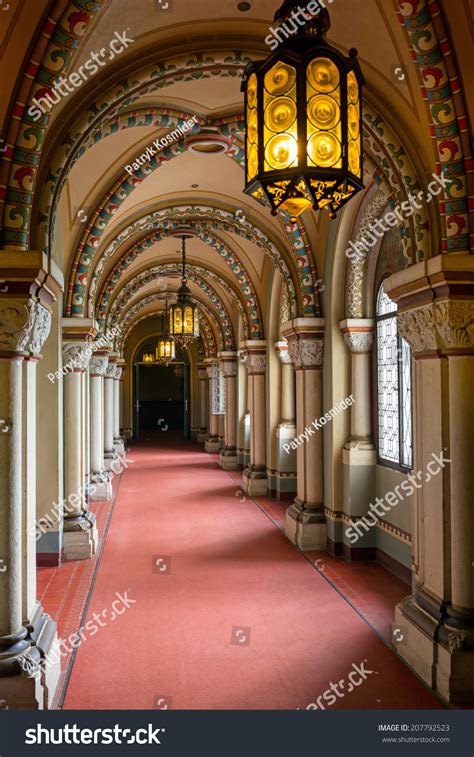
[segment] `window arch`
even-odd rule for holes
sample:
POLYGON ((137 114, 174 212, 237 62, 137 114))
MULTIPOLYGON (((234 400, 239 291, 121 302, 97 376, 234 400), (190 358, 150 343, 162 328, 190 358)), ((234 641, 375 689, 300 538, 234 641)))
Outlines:
POLYGON ((378 429, 378 455, 380 463, 411 470, 413 463, 412 381, 411 360, 411 349, 408 343, 398 335, 397 312, 397 305, 385 294, 383 281, 378 290, 376 301, 376 323, 377 345, 376 353, 377 365, 377 407, 378 429))

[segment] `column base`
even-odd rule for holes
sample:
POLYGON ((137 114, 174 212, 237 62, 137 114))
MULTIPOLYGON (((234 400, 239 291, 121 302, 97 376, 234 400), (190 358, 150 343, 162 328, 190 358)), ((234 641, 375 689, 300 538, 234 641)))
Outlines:
POLYGON ((210 437, 205 443, 205 451, 209 453, 215 454, 219 452, 219 439, 216 437, 210 437))
POLYGON ((251 496, 263 496, 267 495, 268 489, 268 484, 266 472, 265 470, 259 470, 248 467, 243 472, 243 488, 245 492, 251 496))
POLYGON ((237 469, 237 453, 235 448, 225 448, 219 452, 219 463, 220 467, 224 470, 233 470, 237 469))
POLYGON ((114 440, 114 452, 116 452, 118 456, 123 456, 125 453, 125 443, 123 439, 119 437, 115 439, 114 440))
POLYGON ((421 607, 413 596, 408 596, 397 605, 395 613, 395 621, 392 626, 392 641, 398 656, 412 668, 429 687, 435 690, 447 703, 472 705, 474 701, 474 627, 463 629, 450 625, 449 618, 441 621, 421 607))
POLYGON ((40 667, 41 673, 40 680, 43 687, 44 695, 44 709, 51 709, 60 680, 61 668, 60 656, 57 652, 58 643, 57 630, 57 624, 44 610, 41 604, 37 601, 35 610, 31 622, 27 627, 29 637, 32 643, 41 653, 41 658, 40 667))
POLYGON ((286 512, 285 534, 290 541, 302 551, 325 551, 327 543, 327 529, 326 520, 322 508, 311 507, 300 500, 296 499, 286 512))
POLYGON ((89 501, 103 501, 111 499, 112 495, 111 475, 105 471, 98 473, 92 473, 89 491, 89 501))
POLYGON ((39 710, 50 709, 58 686, 60 675, 60 658, 55 652, 57 645, 56 623, 46 614, 38 602, 32 621, 27 628, 22 628, 20 632, 10 639, 10 644, 6 646, 7 638, 0 639, 0 709, 17 710, 39 710))
POLYGON ((118 453, 114 450, 107 450, 104 454, 104 467, 107 472, 111 471, 113 465, 118 458, 118 453))
POLYGON ((223 450, 225 447, 225 441, 223 437, 219 437, 219 450, 223 450))
POLYGON ((247 449, 237 449, 237 458, 238 468, 242 470, 250 466, 250 451, 247 449))
POLYGON ((74 560, 89 559, 96 553, 98 545, 98 534, 95 515, 89 512, 77 518, 69 518, 65 520, 64 528, 63 547, 64 560, 74 560))
POLYGON ((197 441, 200 443, 205 443, 208 439, 209 438, 208 434, 206 430, 200 430, 198 433, 197 437, 197 441))

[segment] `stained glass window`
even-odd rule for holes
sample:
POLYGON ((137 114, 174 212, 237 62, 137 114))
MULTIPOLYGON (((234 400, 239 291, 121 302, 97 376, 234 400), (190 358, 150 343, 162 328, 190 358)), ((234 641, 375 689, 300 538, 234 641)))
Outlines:
POLYGON ((411 349, 407 342, 399 336, 397 324, 397 306, 386 294, 382 283, 378 292, 376 306, 377 348, 377 388, 378 410, 378 451, 380 460, 411 469, 413 462, 412 385, 411 362, 411 349))

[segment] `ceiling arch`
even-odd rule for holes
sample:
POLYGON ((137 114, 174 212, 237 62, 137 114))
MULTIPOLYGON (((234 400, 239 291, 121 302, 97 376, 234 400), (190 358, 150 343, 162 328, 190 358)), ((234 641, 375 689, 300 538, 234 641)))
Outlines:
MULTIPOLYGON (((195 283, 203 292, 209 302, 209 307, 212 307, 216 317, 221 325, 222 332, 228 344, 235 344, 235 337, 231 319, 227 308, 215 289, 209 285, 207 281, 202 277, 194 273, 187 277, 189 281, 195 283)), ((118 325, 129 304, 134 301, 145 285, 151 283, 156 285, 156 281, 152 275, 148 281, 140 280, 138 277, 132 280, 132 285, 126 295, 118 304, 114 311, 110 313, 109 321, 105 329, 118 325)), ((170 299, 176 299, 176 292, 170 292, 170 299)), ((196 292, 192 290, 191 297, 192 299, 196 298, 196 292)), ((165 265, 157 267, 158 271, 167 266, 165 265)), ((105 325, 105 319, 103 319, 101 325, 105 325)))
MULTIPOLYGON (((235 351, 235 343, 234 334, 230 323, 222 323, 215 311, 214 306, 210 304, 208 300, 198 295, 194 292, 192 298, 199 306, 200 310, 207 316, 207 320, 212 324, 213 330, 216 337, 217 347, 219 351, 235 351)), ((138 301, 125 305, 124 309, 116 317, 112 318, 112 323, 118 325, 121 330, 125 331, 129 321, 144 310, 144 308, 150 305, 156 310, 156 304, 158 300, 171 299, 174 293, 171 290, 166 292, 158 291, 142 296, 138 301)))
MULTIPOLYGON (((159 277, 170 275, 177 277, 182 273, 178 263, 163 261, 161 264, 135 272, 131 277, 123 283, 121 288, 113 290, 113 297, 107 302, 104 297, 99 304, 98 313, 98 322, 102 331, 107 331, 109 320, 124 301, 135 294, 139 289, 151 282, 156 282, 159 277)), ((244 306, 235 290, 217 274, 204 267, 191 264, 187 265, 187 279, 195 282, 201 287, 209 279, 215 282, 226 291, 231 301, 235 304, 240 315, 246 340, 255 337, 251 336, 250 326, 244 306)), ((166 285, 164 278, 160 284, 166 285)))

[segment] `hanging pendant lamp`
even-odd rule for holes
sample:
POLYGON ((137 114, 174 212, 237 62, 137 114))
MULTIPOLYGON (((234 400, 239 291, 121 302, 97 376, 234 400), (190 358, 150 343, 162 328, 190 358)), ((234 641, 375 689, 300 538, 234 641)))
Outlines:
POLYGON ((320 6, 306 23, 295 22, 302 5, 295 0, 286 0, 275 16, 270 40, 275 46, 274 51, 263 61, 249 63, 244 73, 242 89, 245 93, 246 148, 246 184, 244 192, 263 204, 271 207, 273 216, 280 210, 289 212, 293 221, 305 210, 326 208, 333 219, 338 210, 363 188, 363 171, 361 117, 363 76, 357 58, 357 50, 350 49, 348 58, 326 41, 326 34, 330 27, 329 11, 320 6))
POLYGON ((191 301, 191 292, 187 285, 186 270, 186 236, 182 235, 182 283, 177 293, 177 303, 170 305, 169 316, 169 335, 179 342, 185 343, 199 337, 199 314, 198 307, 191 301))

